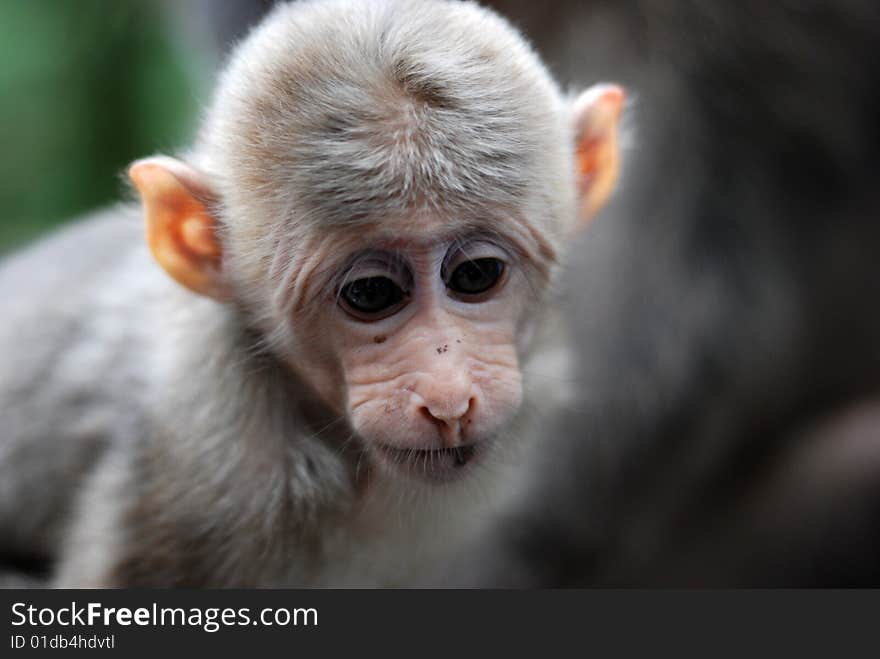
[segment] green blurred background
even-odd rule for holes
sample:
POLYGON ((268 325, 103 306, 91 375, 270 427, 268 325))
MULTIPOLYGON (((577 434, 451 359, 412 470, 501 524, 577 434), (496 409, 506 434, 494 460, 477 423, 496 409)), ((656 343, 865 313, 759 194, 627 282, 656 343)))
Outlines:
POLYGON ((210 49, 183 34, 167 3, 132 0, 0 0, 0 229, 0 254, 67 219, 126 196, 123 173, 127 164, 135 158, 159 151, 172 152, 190 140, 214 62, 210 49))

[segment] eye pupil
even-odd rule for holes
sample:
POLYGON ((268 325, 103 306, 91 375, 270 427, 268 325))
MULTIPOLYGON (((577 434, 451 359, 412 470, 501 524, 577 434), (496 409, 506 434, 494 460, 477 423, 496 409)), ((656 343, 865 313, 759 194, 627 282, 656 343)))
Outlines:
POLYGON ((387 277, 366 277, 346 284, 340 291, 341 298, 350 308, 357 312, 368 315, 374 315, 379 314, 399 304, 404 297, 404 293, 399 286, 387 277))
POLYGON ((488 291, 497 283, 503 273, 504 263, 498 259, 492 258, 481 258, 462 263, 454 270, 446 286, 455 292, 466 295, 476 295, 488 291))

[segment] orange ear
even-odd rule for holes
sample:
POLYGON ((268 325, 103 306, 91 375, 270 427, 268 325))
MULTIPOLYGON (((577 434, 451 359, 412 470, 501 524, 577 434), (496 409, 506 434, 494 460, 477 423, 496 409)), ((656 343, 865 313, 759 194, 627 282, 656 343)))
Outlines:
POLYGON ((573 105, 575 126, 577 179, 580 204, 580 226, 585 226, 605 203, 613 190, 619 173, 619 150, 618 143, 619 121, 625 97, 623 89, 617 85, 602 84, 590 88, 580 95, 573 105))
POLYGON ((221 246, 216 234, 216 224, 206 205, 214 196, 197 172, 186 164, 171 158, 160 156, 137 161, 130 166, 128 174, 140 194, 145 212, 146 239, 154 258, 174 279, 194 292, 220 300, 229 300, 229 291, 221 276, 221 246))

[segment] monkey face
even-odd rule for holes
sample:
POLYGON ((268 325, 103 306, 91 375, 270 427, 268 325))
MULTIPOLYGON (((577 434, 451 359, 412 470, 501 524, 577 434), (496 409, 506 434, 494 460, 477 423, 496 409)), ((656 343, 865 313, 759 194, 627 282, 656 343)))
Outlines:
POLYGON ((495 234, 467 236, 428 242, 382 241, 346 255, 335 276, 321 326, 329 329, 319 340, 334 354, 341 384, 327 381, 328 369, 315 366, 310 370, 326 392, 342 394, 337 402, 374 461, 391 474, 405 473, 441 482, 466 473, 466 467, 481 458, 495 440, 503 440, 505 427, 518 410, 522 396, 522 378, 519 365, 525 310, 533 301, 536 282, 530 282, 529 271, 516 249, 495 234))

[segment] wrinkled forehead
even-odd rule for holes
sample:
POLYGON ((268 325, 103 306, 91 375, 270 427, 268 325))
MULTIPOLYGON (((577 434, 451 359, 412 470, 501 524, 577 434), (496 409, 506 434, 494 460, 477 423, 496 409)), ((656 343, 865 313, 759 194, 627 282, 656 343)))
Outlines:
POLYGON ((373 251, 386 251, 414 255, 446 250, 455 245, 463 246, 475 242, 487 242, 499 246, 513 255, 526 259, 539 270, 545 270, 557 262, 556 249, 543 230, 525 216, 496 212, 476 217, 452 216, 422 212, 387 217, 377 222, 366 222, 356 229, 344 226, 328 227, 322 232, 314 234, 314 243, 303 247, 305 252, 323 251, 330 260, 342 262, 355 255, 373 251))

